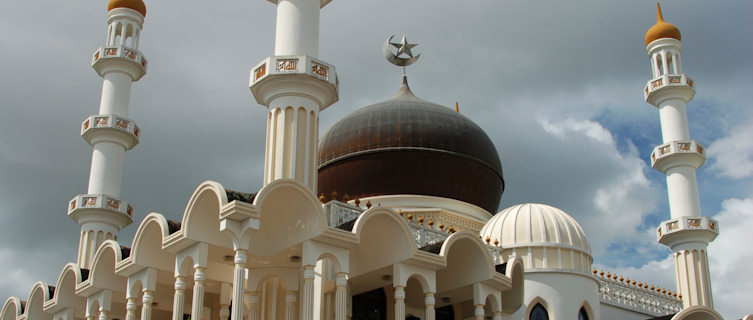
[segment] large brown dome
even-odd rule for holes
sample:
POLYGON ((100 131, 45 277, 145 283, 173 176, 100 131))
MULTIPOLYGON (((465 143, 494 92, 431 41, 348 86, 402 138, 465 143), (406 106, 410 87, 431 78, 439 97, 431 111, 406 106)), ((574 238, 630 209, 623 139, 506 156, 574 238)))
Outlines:
POLYGON ((495 146, 482 129, 463 115, 443 106, 422 100, 413 95, 404 79, 402 88, 394 98, 360 109, 335 123, 322 138, 319 148, 318 193, 330 199, 334 191, 341 200, 346 194, 351 199, 382 195, 410 194, 436 196, 456 199, 476 205, 492 213, 496 212, 504 189, 504 182, 500 160, 495 146))

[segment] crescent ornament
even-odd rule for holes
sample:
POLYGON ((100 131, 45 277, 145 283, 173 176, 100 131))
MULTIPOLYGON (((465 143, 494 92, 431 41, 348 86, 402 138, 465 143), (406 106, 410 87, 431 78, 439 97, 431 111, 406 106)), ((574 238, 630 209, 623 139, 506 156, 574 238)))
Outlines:
POLYGON ((383 46, 383 53, 388 61, 394 65, 404 67, 412 64, 418 60, 421 54, 414 56, 411 51, 411 47, 412 48, 418 45, 408 43, 405 36, 403 36, 401 42, 397 43, 391 42, 395 35, 391 35, 385 42, 383 46), (397 48, 397 53, 392 53, 391 46, 397 48), (400 57, 404 55, 408 57, 400 57))

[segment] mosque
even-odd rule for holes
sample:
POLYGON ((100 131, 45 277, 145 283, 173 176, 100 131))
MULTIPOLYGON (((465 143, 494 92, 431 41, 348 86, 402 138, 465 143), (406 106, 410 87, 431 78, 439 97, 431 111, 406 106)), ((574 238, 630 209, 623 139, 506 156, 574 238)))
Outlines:
MULTIPOLYGON (((659 8, 657 22, 644 36, 652 72, 644 91, 645 100, 659 109, 663 142, 652 151, 650 164, 667 176, 671 216, 657 228, 657 239, 673 251, 677 289, 669 290, 592 268, 593 260, 588 240, 579 223, 562 210, 543 204, 519 204, 495 214, 506 186, 497 149, 485 132, 458 111, 416 97, 405 78, 393 98, 364 107, 341 119, 319 139, 319 113, 338 100, 338 79, 335 66, 318 58, 319 11, 332 0, 269 0, 277 6, 275 55, 264 59, 251 70, 249 87, 258 103, 268 108, 263 188, 255 192, 233 191, 212 180, 200 184, 191 196, 181 221, 171 221, 156 212, 148 215, 139 224, 132 243, 117 243, 119 230, 133 222, 133 208, 120 194, 124 153, 138 144, 140 131, 134 120, 127 118, 131 84, 146 74, 148 63, 138 44, 147 11, 143 0, 110 0, 107 9, 108 39, 92 56, 92 67, 104 79, 100 110, 82 121, 79 133, 93 148, 88 190, 68 202, 68 215, 81 226, 77 260, 63 266, 55 284, 36 282, 27 298, 8 298, 0 311, 0 320, 226 319, 424 319, 544 319, 723 319, 714 309, 706 249, 718 234, 718 222, 701 215, 695 171, 705 162, 705 147, 689 137, 686 109, 696 90, 692 79, 683 72, 680 29, 664 21, 659 8)), ((417 60, 404 36, 400 42, 389 38, 383 49, 389 61, 403 68, 417 60)))

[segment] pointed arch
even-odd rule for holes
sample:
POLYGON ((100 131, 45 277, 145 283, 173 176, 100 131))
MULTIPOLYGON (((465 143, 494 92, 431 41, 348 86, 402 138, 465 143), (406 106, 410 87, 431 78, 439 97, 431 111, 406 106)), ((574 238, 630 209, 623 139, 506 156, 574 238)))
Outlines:
POLYGON ((355 276, 385 267, 406 260, 415 255, 418 249, 407 222, 394 210, 383 207, 373 207, 363 213, 357 218, 351 231, 359 240, 359 245, 350 250, 350 265, 351 275, 355 276))
POLYGON ((133 263, 140 266, 157 268, 163 270, 170 270, 174 267, 175 259, 174 254, 163 250, 163 240, 170 235, 170 228, 166 219, 162 214, 156 213, 151 213, 142 220, 137 229, 132 243, 130 258, 133 263))
POLYGON ((44 305, 50 298, 51 293, 50 288, 46 283, 40 281, 34 284, 27 300, 27 301, 24 313, 26 315, 26 319, 52 320, 52 315, 44 312, 43 309, 44 305))
POLYGON ((541 306, 546 313, 546 320, 555 320, 555 315, 551 311, 551 305, 544 299, 539 296, 535 297, 529 302, 524 315, 524 319, 529 320, 535 320, 531 317, 533 310, 539 308, 536 306, 541 306))
POLYGON ((6 301, 0 313, 0 320, 14 320, 23 313, 23 307, 22 303, 18 298, 14 297, 9 297, 6 301))
POLYGON ((596 317, 594 314, 593 308, 591 306, 588 302, 589 301, 584 301, 578 309, 578 320, 587 320, 596 319, 596 317), (583 312, 585 312, 586 317, 582 319, 581 314, 583 312))
POLYGON ((251 234, 251 250, 254 254, 269 255, 303 242, 314 238, 322 233, 327 227, 327 222, 323 207, 312 191, 298 181, 287 179, 279 179, 273 181, 260 190, 253 202, 260 217, 260 227, 258 231, 251 234), (263 242, 263 246, 255 245, 263 242))

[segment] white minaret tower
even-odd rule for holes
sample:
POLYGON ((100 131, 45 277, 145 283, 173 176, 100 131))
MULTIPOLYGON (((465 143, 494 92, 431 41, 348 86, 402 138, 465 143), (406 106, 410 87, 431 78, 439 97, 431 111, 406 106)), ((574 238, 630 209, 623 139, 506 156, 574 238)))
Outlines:
POLYGON ((680 294, 685 308, 693 306, 703 306, 713 309, 713 305, 707 254, 707 246, 718 234, 718 223, 714 220, 701 215, 696 176, 696 171, 705 161, 704 146, 690 139, 685 105, 694 97, 695 89, 693 80, 684 73, 681 62, 681 35, 679 29, 663 20, 661 10, 658 6, 658 23, 647 31, 645 39, 653 73, 653 77, 647 84, 644 91, 645 100, 659 109, 663 140, 663 144, 655 148, 651 155, 652 166, 666 175, 671 220, 663 221, 658 229, 658 241, 672 249, 675 263, 677 290, 680 294))
POLYGON ((318 59, 318 45, 320 9, 332 0, 269 0, 277 5, 275 55, 267 58, 251 70, 250 87, 257 102, 268 108, 264 186, 278 179, 294 179, 316 192, 318 135, 318 113, 338 100, 338 83, 335 67, 318 59))
POLYGON ((131 83, 140 79, 146 72, 147 61, 138 49, 139 38, 146 13, 146 7, 142 0, 109 0, 107 18, 108 25, 107 42, 94 53, 92 61, 93 69, 104 79, 101 100, 98 114, 90 116, 83 121, 81 128, 82 137, 93 147, 91 166, 87 193, 78 195, 69 202, 68 215, 81 225, 80 241, 77 261, 79 266, 90 269, 94 253, 104 240, 117 239, 117 232, 132 222, 132 206, 120 198, 124 153, 138 144, 139 129, 133 121, 127 118, 131 83))

